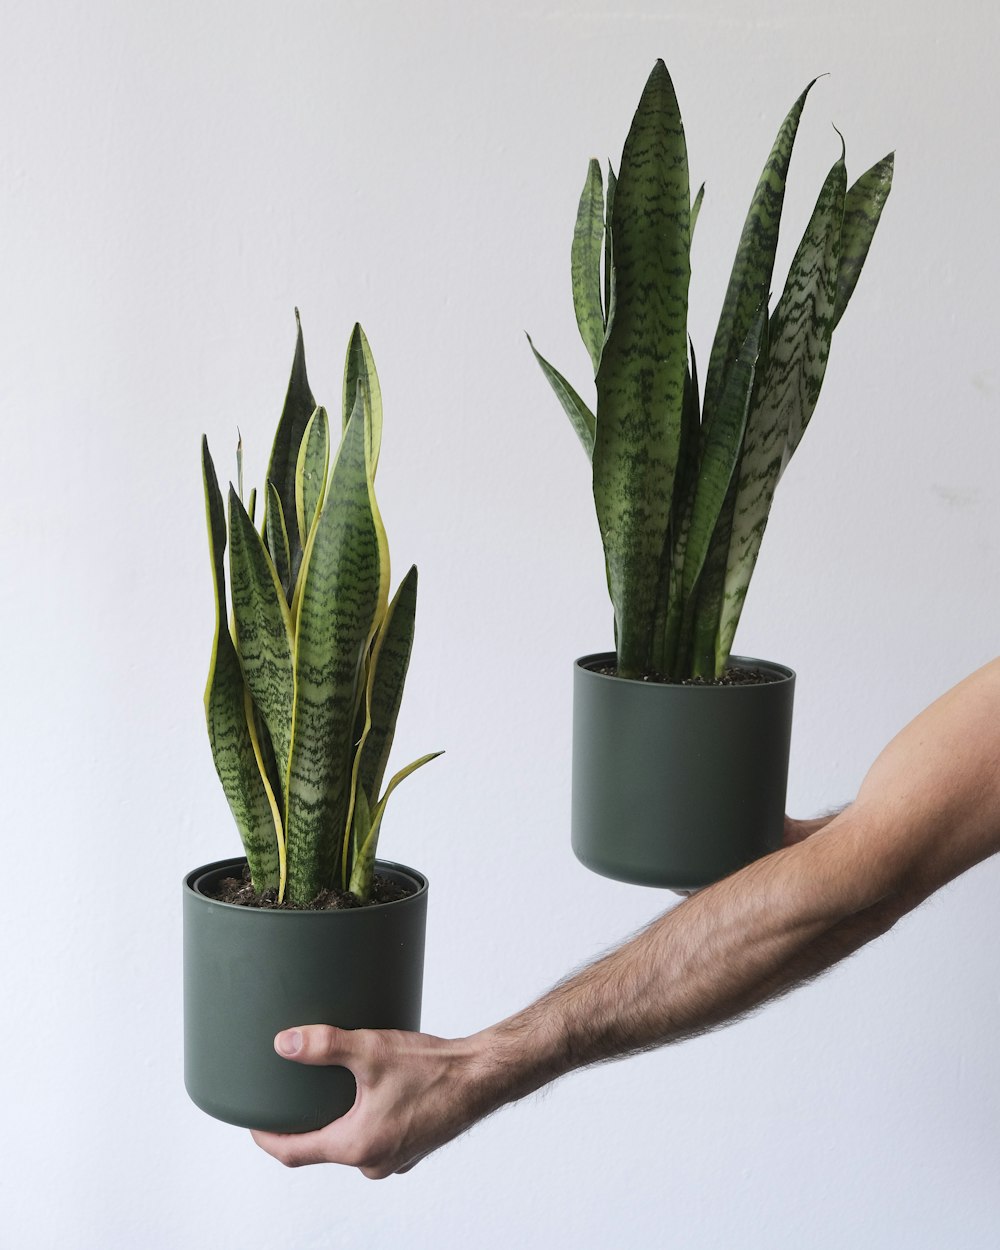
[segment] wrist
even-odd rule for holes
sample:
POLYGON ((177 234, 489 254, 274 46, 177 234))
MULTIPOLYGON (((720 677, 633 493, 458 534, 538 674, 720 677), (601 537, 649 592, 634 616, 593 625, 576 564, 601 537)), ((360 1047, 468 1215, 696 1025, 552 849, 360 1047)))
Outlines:
POLYGON ((487 1115, 501 1106, 524 1097, 568 1072, 573 1065, 562 1029, 537 1005, 467 1038, 470 1049, 466 1074, 467 1096, 477 1107, 479 1115, 487 1115))

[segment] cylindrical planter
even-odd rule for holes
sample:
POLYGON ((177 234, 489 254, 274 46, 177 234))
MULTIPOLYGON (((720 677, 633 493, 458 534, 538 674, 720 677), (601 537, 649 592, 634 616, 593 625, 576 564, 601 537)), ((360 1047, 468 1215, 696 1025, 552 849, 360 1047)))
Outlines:
POLYGON ((594 669, 617 663, 614 653, 585 656, 576 662, 574 677, 572 815, 572 845, 578 860, 597 873, 624 882, 683 890, 700 889, 779 847, 782 841, 795 674, 784 666, 749 658, 732 656, 732 666, 760 669, 779 680, 749 685, 673 685, 607 676, 594 669))
POLYGON ((270 910, 232 905, 211 899, 203 890, 227 876, 241 876, 245 860, 235 859, 209 864, 190 873, 184 880, 184 995, 185 1085, 192 1100, 205 1112, 227 1123, 279 1132, 305 1132, 321 1127, 350 1110, 356 1093, 353 1075, 341 1066, 306 1066, 279 1057, 272 1046, 275 1033, 295 1025, 328 1024, 347 1029, 368 1028, 419 1030, 428 885, 422 874, 404 866, 378 861, 376 871, 416 888, 413 894, 397 901, 350 909, 319 911, 270 910))

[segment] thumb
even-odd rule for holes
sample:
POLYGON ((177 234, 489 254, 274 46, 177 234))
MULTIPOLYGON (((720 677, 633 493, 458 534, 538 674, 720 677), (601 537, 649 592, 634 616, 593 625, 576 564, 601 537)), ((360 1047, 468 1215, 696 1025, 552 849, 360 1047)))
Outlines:
POLYGON ((285 1030, 277 1034, 274 1040, 275 1051, 283 1058, 308 1065, 318 1066, 327 1065, 341 1065, 350 1068, 352 1059, 356 1057, 356 1048, 350 1031, 326 1025, 311 1025, 285 1030))

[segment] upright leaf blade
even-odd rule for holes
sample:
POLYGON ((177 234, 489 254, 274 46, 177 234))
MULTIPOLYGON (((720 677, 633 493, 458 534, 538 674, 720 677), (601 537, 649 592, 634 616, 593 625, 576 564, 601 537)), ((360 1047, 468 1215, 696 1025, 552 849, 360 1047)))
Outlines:
POLYGON ((364 900, 369 896, 373 877, 379 832, 388 799, 397 786, 405 779, 427 763, 439 757, 444 752, 438 751, 419 758, 395 774, 388 785, 384 794, 371 814, 369 833, 359 850, 354 863, 349 887, 352 892, 364 900))
POLYGON ((259 536, 235 491, 230 487, 229 505, 230 555, 233 609, 237 643, 245 681, 264 720, 274 751, 279 776, 283 783, 287 772, 292 728, 292 711, 294 691, 292 626, 287 603, 277 572, 259 536))
POLYGON ((604 197, 600 163, 593 158, 589 163, 587 176, 579 203, 571 250, 571 274, 574 306, 579 332, 591 358, 595 374, 599 368, 605 335, 605 322, 601 292, 601 257, 604 238, 604 197))
POLYGON ((330 432, 328 416, 324 408, 317 407, 306 428, 300 447, 296 465, 295 494, 295 514, 300 544, 304 549, 311 529, 317 518, 326 488, 330 449, 330 432))
POLYGON ((596 420, 594 415, 565 378, 539 353, 528 334, 528 341, 535 358, 572 425, 589 459, 592 457, 596 430, 596 420))
POLYGON ((253 885, 257 891, 280 887, 278 836, 265 786, 246 719, 244 682, 237 654, 227 624, 224 560, 227 527, 221 492, 206 440, 202 440, 202 463, 209 542, 215 598, 215 631, 204 701, 208 733, 216 769, 244 846, 253 885))
POLYGON ((369 430, 369 446, 373 467, 377 470, 381 444, 383 417, 381 390, 373 356, 366 336, 359 323, 355 323, 349 342, 345 364, 342 398, 343 426, 345 430, 353 412, 359 385, 368 414, 369 430))
POLYGON ((329 495, 310 537, 303 562, 295 623, 295 697, 286 807, 289 893, 292 901, 308 901, 321 888, 337 879, 349 809, 353 762, 353 730, 364 656, 379 606, 381 583, 378 535, 369 496, 365 422, 355 414, 348 423, 332 473, 329 495))
POLYGON ((767 307, 764 303, 759 310, 737 358, 731 365, 728 378, 721 394, 714 423, 706 429, 692 511, 683 567, 681 600, 686 601, 692 596, 709 550, 710 545, 741 451, 762 337, 767 323, 767 307))
POLYGON ((661 560, 669 523, 681 432, 687 349, 686 319, 689 276, 690 195, 684 134, 673 86, 663 61, 658 61, 647 83, 625 144, 613 205, 615 306, 597 377, 598 411, 593 461, 595 501, 604 544, 617 627, 619 672, 627 676, 641 672, 650 662, 661 560))
POLYGON ((699 188, 691 207, 690 218, 690 235, 692 240, 704 197, 705 187, 704 181, 699 188))
POLYGON ((267 546, 274 563, 287 602, 291 601, 293 586, 288 535, 280 499, 273 483, 267 482, 265 518, 267 546))
POLYGON ((769 363, 751 408, 740 469, 724 586, 724 595, 716 649, 718 657, 728 656, 766 525, 774 491, 785 460, 794 450, 812 414, 820 392, 828 358, 837 288, 846 180, 843 155, 830 170, 791 266, 786 284, 769 326, 769 363))
POLYGON ((711 353, 705 387, 705 420, 711 422, 730 367, 737 356, 760 306, 767 300, 770 289, 789 162, 806 97, 814 83, 814 79, 800 95, 788 113, 779 131, 754 193, 741 235, 711 353))
POLYGON ((617 182, 616 175, 609 161, 607 175, 607 185, 605 211, 604 276, 604 304, 606 324, 605 339, 610 328, 614 304, 614 275, 612 225, 613 204, 617 182))
POLYGON ((400 584, 389 606, 378 637, 373 657, 374 675, 371 687, 370 708, 370 725, 361 753, 357 790, 376 799, 380 790, 392 743, 413 643, 417 594, 417 568, 412 566, 400 584))
MULTIPOLYGON (((266 477, 276 488, 287 525, 295 516, 295 476, 299 450, 306 427, 316 407, 307 376, 301 323, 297 309, 295 313, 297 330, 294 356, 282 414, 277 427, 266 477)), ((302 546, 293 527, 289 526, 290 560, 293 576, 297 574, 302 554, 302 546)))
POLYGON ((849 189, 846 194, 836 301, 833 320, 833 329, 837 326, 854 291, 866 258, 885 203, 891 190, 895 154, 890 153, 864 173, 849 189))

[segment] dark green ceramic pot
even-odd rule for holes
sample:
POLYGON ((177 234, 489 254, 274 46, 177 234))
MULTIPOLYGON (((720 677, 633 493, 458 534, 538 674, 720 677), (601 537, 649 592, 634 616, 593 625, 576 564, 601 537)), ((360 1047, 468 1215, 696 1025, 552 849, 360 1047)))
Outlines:
POLYGON ((350 1110, 355 1098, 354 1076, 343 1067, 308 1067, 280 1058, 272 1048, 275 1033, 296 1025, 322 1023, 347 1028, 419 1029, 428 884, 424 876, 404 866, 378 861, 377 871, 414 888, 414 893, 399 901, 346 910, 318 911, 265 910, 232 905, 209 899, 203 889, 226 876, 240 876, 246 861, 238 859, 209 864, 187 875, 183 885, 185 1082, 190 1097, 203 1111, 227 1123, 279 1132, 302 1132, 317 1129, 350 1110))
POLYGON ((715 686, 668 685, 603 675, 593 669, 617 662, 614 653, 585 656, 576 662, 574 677, 572 813, 572 846, 580 861, 599 874, 630 883, 684 890, 702 888, 781 846, 782 841, 795 674, 784 666, 745 657, 731 657, 734 666, 760 669, 779 680, 757 685, 715 686))

